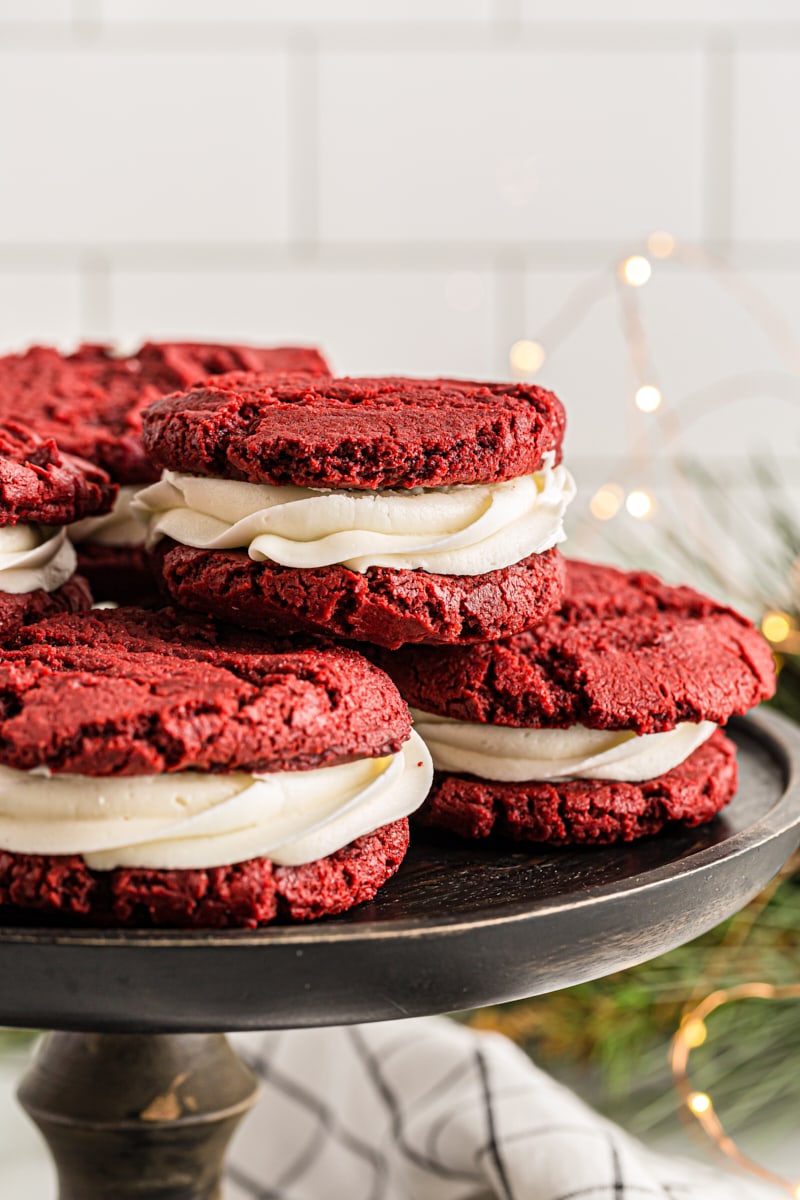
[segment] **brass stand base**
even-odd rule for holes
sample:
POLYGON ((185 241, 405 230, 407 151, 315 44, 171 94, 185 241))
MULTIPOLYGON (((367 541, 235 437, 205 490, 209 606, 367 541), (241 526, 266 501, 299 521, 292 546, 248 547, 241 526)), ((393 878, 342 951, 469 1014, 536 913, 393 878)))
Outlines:
POLYGON ((59 1200, 219 1200, 221 1167, 227 1146, 238 1123, 254 1103, 259 1089, 253 1075, 236 1055, 223 1035, 168 1035, 51 1033, 45 1038, 18 1091, 19 1101, 43 1134, 55 1160, 59 1181, 59 1200))

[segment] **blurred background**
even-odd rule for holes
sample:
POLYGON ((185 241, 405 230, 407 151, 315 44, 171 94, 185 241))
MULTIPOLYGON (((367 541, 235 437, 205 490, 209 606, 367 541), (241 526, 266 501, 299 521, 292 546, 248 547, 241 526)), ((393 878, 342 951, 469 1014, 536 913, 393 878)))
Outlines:
MULTIPOLYGON (((653 567, 732 599, 761 623, 780 657, 782 706, 800 717, 797 434, 800 423, 800 8, 791 0, 414 0, 0 0, 0 108, 4 148, 0 197, 0 350, 100 339, 128 347, 147 337, 319 344, 340 373, 396 373, 532 379, 556 390, 569 410, 567 457, 581 487, 571 518, 570 550, 653 567)), ((686 1004, 720 983, 797 982, 800 892, 789 870, 780 888, 726 928, 629 976, 476 1018, 510 1033, 635 1128, 655 1129, 676 1107, 666 1072, 666 1046, 686 1004)), ((727 1050, 706 1056, 716 1089, 727 1089, 734 1129, 777 1128, 774 1113, 797 1111, 800 1034, 789 1009, 722 1021, 727 1050)))
MULTIPOLYGON (((531 373, 539 352, 510 350, 518 341, 540 341, 546 354, 537 376, 564 396, 570 415, 569 454, 573 461, 624 456, 630 437, 631 368, 614 285, 614 265, 658 232, 711 253, 720 274, 742 273, 780 317, 767 330, 699 257, 653 259, 654 275, 639 291, 661 389, 672 405, 728 375, 786 368, 778 343, 800 339, 800 140, 800 14, 791 0, 436 0, 3 0, 0 4, 0 101, 4 130, 4 185, 0 194, 0 342, 11 350, 35 338, 70 345, 80 338, 132 342, 144 336, 319 342, 341 373, 397 372, 490 377, 531 373), (544 337, 560 308, 583 287, 584 299, 554 345, 544 337), (604 272, 608 288, 588 286, 604 272)), ((773 380, 769 405, 747 421, 751 393, 737 398, 735 419, 715 424, 700 416, 691 424, 690 445, 706 454, 737 455, 787 419, 773 380)))

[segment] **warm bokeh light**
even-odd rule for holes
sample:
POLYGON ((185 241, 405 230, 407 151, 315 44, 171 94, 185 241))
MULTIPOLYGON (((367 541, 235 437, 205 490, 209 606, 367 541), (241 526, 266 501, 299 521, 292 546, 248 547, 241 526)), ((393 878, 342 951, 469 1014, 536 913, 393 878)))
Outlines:
POLYGON ((800 1000, 800 984, 775 985, 764 981, 755 980, 725 989, 718 989, 708 994, 690 1011, 684 1014, 678 1031, 672 1041, 669 1056, 673 1081, 689 1111, 696 1117, 702 1130, 719 1152, 732 1160, 740 1167, 780 1188, 783 1192, 800 1200, 800 1184, 785 1178, 762 1166, 743 1152, 724 1128, 710 1094, 694 1090, 689 1071, 690 1051, 707 1041, 708 1031, 706 1021, 711 1013, 733 1002, 752 999, 769 1000, 800 1000))
POLYGON ((627 497, 625 502, 625 506, 629 514, 636 519, 646 519, 653 515, 654 509, 654 503, 653 499, 647 491, 637 489, 630 492, 627 497))
POLYGON ((620 273, 623 280, 631 286, 638 287, 647 283, 652 273, 652 268, 648 259, 640 255, 634 255, 624 260, 620 266, 620 273))
POLYGON ((647 238, 647 249, 655 258, 668 258, 673 254, 675 247, 675 238, 669 233, 665 231, 655 231, 647 238))
POLYGON ((624 501, 624 491, 621 486, 615 483, 608 483, 601 486, 592 497, 589 504, 591 514, 598 520, 610 520, 617 514, 624 501))
POLYGON ((656 412, 662 401, 662 395, 660 389, 654 385, 643 385, 637 391, 635 395, 635 401, 636 405, 642 412, 649 413, 656 412))
POLYGON ((785 613, 774 611, 766 614, 763 618, 761 624, 761 630, 768 641, 778 644, 784 641, 792 631, 792 621, 785 613))
POLYGON ((524 339, 516 342, 510 348, 510 363, 513 370, 519 374, 528 375, 535 374, 541 367, 545 361, 546 355, 544 348, 539 342, 524 339))
POLYGON ((710 1097, 704 1093, 696 1092, 691 1095, 688 1100, 688 1105, 692 1112, 696 1114, 700 1114, 708 1112, 712 1106, 710 1097))
POLYGON ((703 1045, 707 1038, 707 1028, 704 1022, 698 1019, 691 1019, 684 1024, 682 1030, 683 1037, 689 1048, 693 1049, 703 1045))

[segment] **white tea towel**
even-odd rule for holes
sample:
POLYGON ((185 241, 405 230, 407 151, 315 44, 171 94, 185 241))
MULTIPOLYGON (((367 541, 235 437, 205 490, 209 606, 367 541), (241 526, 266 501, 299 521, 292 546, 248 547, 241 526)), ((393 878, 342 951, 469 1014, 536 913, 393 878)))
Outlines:
POLYGON ((775 1200, 776 1190, 720 1170, 658 1156, 585 1105, 578 1097, 535 1067, 523 1052, 503 1036, 476 1032, 441 1017, 379 1024, 241 1035, 233 1040, 262 1081, 264 1094, 236 1137, 228 1164, 229 1200, 652 1200, 775 1200))

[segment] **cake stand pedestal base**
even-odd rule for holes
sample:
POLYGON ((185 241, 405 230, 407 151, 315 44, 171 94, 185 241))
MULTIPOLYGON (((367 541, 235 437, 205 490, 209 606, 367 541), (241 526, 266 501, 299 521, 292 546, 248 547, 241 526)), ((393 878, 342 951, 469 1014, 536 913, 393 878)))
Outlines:
POLYGON ((19 1086, 19 1101, 45 1137, 55 1161, 59 1180, 59 1200, 219 1200, 222 1162, 228 1144, 237 1124, 255 1102, 258 1083, 222 1034, 99 1034, 51 1033, 44 1039, 36 1059, 19 1086))

